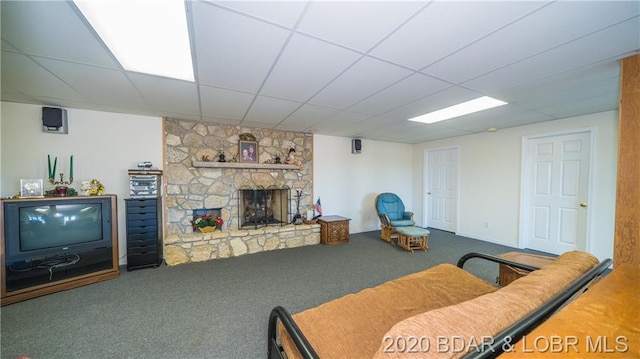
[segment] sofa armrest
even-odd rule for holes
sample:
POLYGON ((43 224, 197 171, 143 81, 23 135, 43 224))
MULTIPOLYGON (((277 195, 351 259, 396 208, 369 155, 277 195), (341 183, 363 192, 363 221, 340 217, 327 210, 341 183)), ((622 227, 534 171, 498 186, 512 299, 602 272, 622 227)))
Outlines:
POLYGON ((458 267, 463 269, 465 263, 470 259, 474 258, 478 258, 501 264, 509 265, 516 268, 523 269, 528 271, 532 271, 540 269, 539 267, 532 266, 520 263, 515 262, 502 258, 495 256, 482 253, 473 252, 465 255, 460 258, 457 264, 458 267))
POLYGON ((526 316, 495 336, 492 341, 483 345, 476 351, 468 353, 463 359, 493 358, 501 354, 507 349, 547 319, 571 300, 573 296, 584 290, 595 280, 599 278, 609 267, 612 263, 612 259, 605 259, 596 265, 586 273, 581 276, 564 289, 542 305, 526 316))
POLYGON ((277 333, 277 325, 279 321, 291 338, 302 357, 306 359, 318 359, 319 357, 300 329, 286 309, 280 306, 277 306, 272 309, 269 319, 268 330, 268 358, 273 359, 277 358, 281 359, 285 359, 281 345, 279 343, 277 333))

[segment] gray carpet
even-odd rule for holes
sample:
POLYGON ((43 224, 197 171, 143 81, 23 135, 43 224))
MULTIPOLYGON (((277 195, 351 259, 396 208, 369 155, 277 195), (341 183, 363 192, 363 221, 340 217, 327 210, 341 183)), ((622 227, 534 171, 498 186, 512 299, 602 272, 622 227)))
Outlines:
MULTIPOLYGON (((118 278, 6 306, 1 309, 1 357, 7 359, 25 355, 33 359, 82 358, 265 358, 268 315, 273 306, 280 305, 294 313, 344 295, 444 262, 456 263, 460 256, 468 252, 503 253, 515 249, 453 235, 433 229, 429 241, 430 251, 410 253, 379 240, 379 231, 353 234, 348 244, 330 246, 318 245, 254 254, 233 258, 169 267, 131 271, 123 270, 118 278)), ((472 260, 464 268, 491 282, 496 282, 497 265, 472 260)))

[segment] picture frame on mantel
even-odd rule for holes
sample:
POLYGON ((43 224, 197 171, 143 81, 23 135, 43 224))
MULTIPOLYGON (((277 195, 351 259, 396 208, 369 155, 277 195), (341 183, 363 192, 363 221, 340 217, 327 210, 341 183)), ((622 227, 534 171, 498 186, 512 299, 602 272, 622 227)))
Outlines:
POLYGON ((43 191, 43 179, 20 179, 20 198, 44 198, 43 191))
POLYGON ((239 162, 246 163, 258 163, 258 142, 254 141, 250 141, 240 140, 239 143, 239 155, 238 153, 239 162))

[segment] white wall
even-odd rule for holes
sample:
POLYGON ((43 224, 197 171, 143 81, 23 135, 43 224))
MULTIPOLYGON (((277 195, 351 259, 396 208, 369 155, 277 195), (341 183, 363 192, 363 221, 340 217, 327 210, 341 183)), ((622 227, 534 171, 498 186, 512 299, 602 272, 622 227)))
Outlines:
POLYGON ((0 125, 1 145, 0 160, 1 196, 6 197, 12 196, 19 191, 20 178, 43 178, 46 191, 55 187, 47 182, 47 154, 58 158, 58 172, 63 172, 68 178, 69 156, 74 155, 74 183, 70 186, 79 191, 81 181, 96 178, 104 184, 107 193, 118 195, 119 250, 121 264, 126 254, 125 237, 125 211, 124 200, 129 194, 128 176, 127 169, 136 168, 138 162, 151 161, 155 167, 162 169, 163 147, 162 118, 72 109, 68 109, 69 134, 50 134, 42 132, 42 106, 2 102, 0 110, 2 114, 0 125))
MULTIPOLYGON (((416 213, 416 220, 422 225, 424 198, 424 150, 458 146, 460 153, 460 193, 458 234, 515 247, 519 246, 519 224, 521 149, 523 136, 587 127, 594 128, 594 147, 593 190, 590 205, 592 211, 588 251, 602 258, 613 256, 613 239, 617 152, 617 111, 603 113, 531 125, 413 145, 362 139, 363 153, 351 154, 351 138, 314 135, 314 186, 313 203, 320 195, 325 215, 339 215, 351 218, 350 233, 379 230, 379 221, 374 210, 374 197, 381 192, 395 192, 403 199, 406 207, 416 213), (489 228, 484 228, 483 222, 489 222, 489 228)), ((124 198, 128 197, 128 170, 141 161, 149 161, 162 169, 162 122, 160 118, 73 109, 69 109, 69 135, 46 134, 41 131, 41 106, 2 102, 0 109, 0 190, 3 197, 11 196, 18 192, 20 178, 47 178, 47 154, 58 157, 58 168, 66 172, 69 155, 74 154, 75 184, 82 180, 96 178, 106 186, 107 192, 118 195, 120 251, 121 260, 125 253, 124 198)))
POLYGON ((615 218, 615 202, 616 180, 618 115, 617 111, 601 113, 504 129, 491 133, 484 133, 429 142, 415 145, 413 151, 413 165, 415 176, 413 184, 413 200, 417 219, 422 222, 425 199, 424 192, 424 156, 426 150, 455 146, 459 148, 459 167, 460 173, 458 223, 457 234, 520 248, 519 233, 520 191, 523 136, 557 132, 572 129, 593 128, 594 134, 592 191, 590 201, 591 216, 588 230, 589 234, 587 250, 602 259, 613 257, 613 234, 615 218), (484 222, 489 222, 489 228, 484 228, 484 222))
POLYGON ((374 199, 377 194, 383 192, 394 192, 402 198, 406 208, 411 211, 414 207, 412 200, 412 176, 421 175, 412 168, 412 145, 362 139, 362 152, 358 154, 351 154, 351 139, 347 138, 319 135, 314 135, 314 193, 313 204, 320 195, 324 215, 338 215, 352 219, 349 227, 351 234, 379 229, 379 220, 374 209, 374 199))

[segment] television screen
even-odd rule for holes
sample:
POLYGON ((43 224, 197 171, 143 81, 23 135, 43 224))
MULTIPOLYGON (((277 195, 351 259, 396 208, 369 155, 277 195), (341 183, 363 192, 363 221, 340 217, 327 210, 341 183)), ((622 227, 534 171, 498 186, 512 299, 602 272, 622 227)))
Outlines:
POLYGON ((19 212, 19 234, 21 251, 29 251, 95 241, 103 239, 102 212, 101 203, 85 203, 83 204, 65 204, 30 206, 20 207, 19 212))

